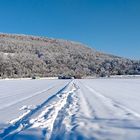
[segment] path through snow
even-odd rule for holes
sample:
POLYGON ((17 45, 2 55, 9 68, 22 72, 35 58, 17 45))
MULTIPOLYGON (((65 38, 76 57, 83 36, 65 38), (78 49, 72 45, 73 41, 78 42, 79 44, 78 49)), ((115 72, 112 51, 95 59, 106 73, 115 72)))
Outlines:
POLYGON ((140 140, 140 113, 120 103, 110 96, 109 97, 100 92, 90 84, 86 84, 87 81, 81 80, 73 80, 64 87, 59 91, 44 102, 38 106, 34 107, 24 106, 21 108, 27 110, 23 115, 11 121, 9 126, 3 129, 0 134, 0 137, 5 140, 16 139, 14 140, 29 139, 36 139, 59 140, 93 140, 136 140, 140 140))

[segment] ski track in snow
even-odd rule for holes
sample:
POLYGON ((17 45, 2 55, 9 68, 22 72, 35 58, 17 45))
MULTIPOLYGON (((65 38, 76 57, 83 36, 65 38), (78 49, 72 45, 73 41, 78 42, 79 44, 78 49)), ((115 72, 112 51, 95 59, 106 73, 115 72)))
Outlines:
MULTIPOLYGON (((7 104, 4 106, 0 107, 0 109, 5 108, 12 105, 16 104, 23 101, 33 97, 34 96, 35 96, 48 91, 49 90, 53 88, 54 87, 50 87, 50 88, 37 92, 32 95, 30 95, 21 99, 20 99, 16 101, 10 102, 12 103, 7 104)), ((16 93, 15 95, 17 95, 16 93)), ((8 97, 10 97, 9 95, 8 97)), ((6 96, 6 98, 7 98, 7 97, 6 96)))
POLYGON ((68 112, 65 109, 69 107, 68 106, 72 105, 71 106, 76 104, 76 103, 71 104, 72 99, 73 97, 74 99, 74 93, 77 89, 75 85, 73 84, 70 85, 72 86, 67 88, 69 89, 65 91, 60 94, 57 94, 58 99, 59 98, 57 102, 55 101, 53 101, 51 105, 47 106, 44 111, 43 110, 39 116, 35 118, 30 120, 30 122, 32 125, 33 123, 32 128, 45 128, 47 133, 46 135, 46 139, 50 139, 56 135, 54 134, 58 134, 58 131, 56 130, 57 126, 61 126, 58 129, 60 130, 61 128, 62 120, 65 118, 66 112, 70 115, 72 110, 70 112, 70 107, 68 111, 68 112), (56 133, 54 132, 57 131, 56 133))
MULTIPOLYGON (((71 107, 77 105, 77 98, 75 94, 74 94, 77 89, 76 85, 72 82, 70 83, 49 99, 43 103, 39 106, 32 110, 28 110, 22 115, 15 119, 11 121, 10 122, 11 125, 7 128, 6 127, 0 135, 0 137, 3 139, 9 139, 13 138, 20 132, 27 129, 31 128, 41 128, 45 134, 46 131, 47 133, 48 134, 44 135, 45 139, 52 139, 50 138, 55 136, 51 133, 55 131, 56 131, 55 126, 59 119, 59 124, 62 124, 60 123, 64 118, 66 113, 69 114, 68 117, 74 113, 71 112, 75 111, 71 107), (71 101, 74 100, 75 102, 74 101, 71 105, 71 101), (48 102, 52 103, 48 105, 47 104, 48 102), (64 110, 67 108, 69 108, 69 110, 64 110), (39 115, 37 116, 33 115, 35 114, 39 115), (73 99, 74 98, 76 99, 73 99)), ((24 106, 20 109, 28 109, 28 107, 24 106)), ((66 124, 67 126, 69 125, 70 127, 70 124, 66 124)))
POLYGON ((39 105, 35 108, 32 110, 27 110, 27 112, 26 112, 22 115, 15 119, 9 122, 12 123, 14 124, 12 124, 7 128, 4 129, 2 133, 0 133, 0 138, 5 139, 11 138, 12 137, 21 131, 33 125, 30 122, 30 118, 39 111, 43 108, 44 108, 47 103, 51 100, 56 97, 58 97, 59 93, 60 95, 62 91, 67 88, 69 84, 64 87, 54 95, 52 96, 46 101, 39 105))
POLYGON ((140 138, 140 114, 123 105, 122 105, 114 100, 103 95, 99 92, 98 92, 93 88, 92 88, 83 82, 78 80, 77 84, 79 85, 80 89, 78 93, 79 93, 80 102, 79 109, 80 110, 77 114, 76 122, 77 124, 76 134, 75 135, 77 140, 80 135, 80 138, 85 139, 109 140, 125 140, 123 139, 132 140, 139 140, 140 138))
POLYGON ((123 139, 132 140, 140 140, 140 114, 108 97, 107 97, 88 85, 84 84, 84 82, 79 80, 73 80, 67 85, 59 91, 37 107, 32 107, 24 106, 20 109, 27 110, 24 114, 15 119, 10 122, 10 125, 1 132, 0 133, 0 138, 7 140, 15 139, 18 140, 18 137, 24 132, 31 130, 36 130, 40 129, 41 133, 38 139, 55 140, 97 140, 125 140, 123 139))

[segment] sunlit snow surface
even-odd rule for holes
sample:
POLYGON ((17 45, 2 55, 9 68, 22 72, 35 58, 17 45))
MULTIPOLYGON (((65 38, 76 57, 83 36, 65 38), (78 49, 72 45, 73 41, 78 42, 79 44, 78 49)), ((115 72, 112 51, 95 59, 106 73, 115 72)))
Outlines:
POLYGON ((140 140, 140 79, 82 79, 80 80, 7 80, 9 81, 0 80, 0 138, 4 140, 39 140, 37 139, 46 140, 97 140, 140 140))

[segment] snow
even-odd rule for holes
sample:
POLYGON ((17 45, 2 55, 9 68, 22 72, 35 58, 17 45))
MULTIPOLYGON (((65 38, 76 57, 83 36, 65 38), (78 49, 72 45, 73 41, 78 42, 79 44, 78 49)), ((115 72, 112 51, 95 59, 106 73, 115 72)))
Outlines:
POLYGON ((6 80, 1 80, 0 83, 0 121, 1 123, 6 122, 8 122, 20 116, 24 113, 25 113, 25 110, 21 110, 19 109, 25 105, 28 106, 34 105, 35 106, 39 105, 50 97, 67 84, 70 81, 59 81, 58 83, 58 80, 12 80, 4 81, 6 80))
POLYGON ((54 140, 58 139, 67 140, 87 139, 108 140, 140 140, 140 85, 140 79, 125 78, 105 79, 91 79, 69 80, 49 80, 45 79, 35 80, 16 80, 0 81, 0 123, 1 121, 0 130, 0 138, 5 139, 13 139, 17 140, 24 139, 34 139, 32 140, 41 139, 47 139, 54 140))

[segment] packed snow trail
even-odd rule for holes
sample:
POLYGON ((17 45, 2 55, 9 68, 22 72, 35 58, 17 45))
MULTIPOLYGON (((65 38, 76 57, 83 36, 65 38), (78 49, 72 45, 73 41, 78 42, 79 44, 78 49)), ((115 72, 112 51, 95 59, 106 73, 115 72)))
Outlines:
MULTIPOLYGON (((35 118, 29 121, 33 124, 32 127, 33 128, 45 128, 47 133, 46 134, 46 139, 52 139, 52 137, 55 137, 55 133, 57 135, 61 133, 60 129, 61 131, 62 121, 65 121, 66 114, 69 113, 69 118, 70 116, 72 110, 70 110, 70 106, 74 105, 75 107, 75 101, 77 100, 73 100, 74 102, 72 103, 72 99, 75 98, 74 92, 78 89, 76 87, 72 82, 71 85, 68 86, 66 90, 56 96, 59 98, 57 101, 54 101, 50 104, 52 105, 47 106, 43 112, 41 112, 41 114, 35 118)), ((63 124, 65 125, 69 125, 67 122, 63 124)), ((62 131, 66 132, 68 131, 64 130, 62 131)))
POLYGON ((9 127, 5 128, 1 134, 0 132, 0 138, 4 139, 8 139, 12 137, 21 131, 30 127, 31 127, 32 123, 30 123, 30 119, 35 115, 42 111, 46 105, 49 105, 47 104, 54 100, 58 100, 56 99, 59 98, 59 94, 61 94, 63 90, 67 88, 69 84, 68 84, 55 94, 39 105, 33 109, 29 110, 27 110, 27 112, 22 115, 22 118, 21 116, 16 119, 15 119, 9 122, 12 123, 9 127))
MULTIPOLYGON (((74 111, 72 108, 73 104, 75 107, 77 103, 77 98, 74 94, 77 89, 76 85, 72 82, 63 88, 53 96, 46 101, 44 102, 36 108, 32 110, 28 110, 27 113, 23 114, 23 115, 16 119, 11 121, 12 124, 7 128, 6 127, 0 135, 0 137, 3 139, 18 139, 18 134, 23 131, 25 131, 29 129, 39 128, 42 129, 42 130, 44 134, 44 139, 52 139, 53 136, 54 138, 54 132, 57 131, 56 128, 57 123, 61 124, 61 120, 65 121, 64 120, 66 112, 70 114, 74 111), (75 98, 75 100, 72 104, 71 101, 74 99, 72 98, 75 98), (67 108, 69 108, 70 109, 66 111, 67 108)), ((69 124, 64 124, 67 125, 71 125, 69 124)))
POLYGON ((110 96, 105 95, 92 86, 91 81, 87 84, 87 81, 83 80, 73 80, 59 91, 44 102, 35 108, 31 110, 29 106, 24 106, 20 109, 26 109, 26 112, 21 116, 15 119, 10 122, 10 126, 3 129, 0 134, 0 137, 5 140, 25 140, 30 139, 35 140, 39 139, 44 140, 127 140, 140 140, 140 114, 136 111, 125 105, 120 103, 110 96))

